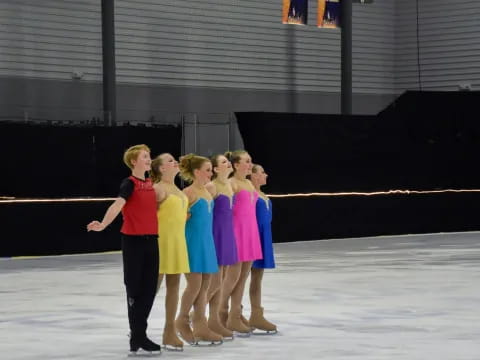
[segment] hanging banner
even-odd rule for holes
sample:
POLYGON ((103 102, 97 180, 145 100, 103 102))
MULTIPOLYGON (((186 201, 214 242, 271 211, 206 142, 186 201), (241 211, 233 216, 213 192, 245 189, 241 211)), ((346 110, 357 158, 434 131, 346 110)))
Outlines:
POLYGON ((305 25, 307 24, 308 6, 308 0, 283 0, 282 17, 282 22, 285 24, 290 24, 305 25))
POLYGON ((340 0, 318 0, 318 9, 317 26, 323 28, 340 28, 341 24, 340 19, 340 0))

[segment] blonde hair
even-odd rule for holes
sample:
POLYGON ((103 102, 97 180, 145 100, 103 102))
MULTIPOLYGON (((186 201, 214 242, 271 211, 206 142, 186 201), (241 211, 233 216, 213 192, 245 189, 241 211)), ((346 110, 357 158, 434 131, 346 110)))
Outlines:
POLYGON ((159 169, 160 166, 163 165, 163 161, 162 156, 168 154, 166 153, 162 153, 153 159, 151 164, 150 177, 153 183, 157 183, 161 181, 162 175, 161 171, 159 169))
MULTIPOLYGON (((252 164, 252 174, 255 173, 257 173, 259 169, 259 167, 263 167, 259 164, 252 164)), ((251 180, 251 175, 247 175, 247 179, 251 180)))
POLYGON ((149 153, 151 152, 149 147, 147 145, 143 144, 138 144, 140 145, 135 145, 128 148, 125 152, 123 156, 123 160, 126 165, 131 169, 134 167, 132 163, 133 160, 137 160, 139 153, 143 150, 144 150, 149 153))
POLYGON ((259 164, 253 164, 252 169, 252 173, 256 173, 259 169, 259 167, 263 167, 259 164))
POLYGON ((211 162, 208 158, 191 153, 184 156, 180 157, 179 161, 180 174, 182 178, 188 182, 192 182, 195 178, 194 174, 194 170, 200 169, 205 162, 211 162))
POLYGON ((230 175, 231 178, 235 173, 236 171, 234 164, 239 163, 241 159, 242 155, 248 154, 248 152, 244 150, 236 150, 232 152, 230 151, 227 152, 223 155, 231 162, 233 170, 233 171, 230 175))

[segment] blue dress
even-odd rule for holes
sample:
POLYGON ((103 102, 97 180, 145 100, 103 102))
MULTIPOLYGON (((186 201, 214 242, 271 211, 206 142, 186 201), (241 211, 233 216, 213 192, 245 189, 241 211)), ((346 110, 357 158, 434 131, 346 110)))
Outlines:
POLYGON ((191 215, 187 221, 185 230, 188 253, 190 272, 195 273, 214 273, 218 272, 218 267, 212 228, 213 220, 213 210, 214 202, 201 197, 188 209, 191 215))
POLYGON ((263 256, 263 259, 257 260, 253 262, 252 267, 257 268, 275 268, 274 251, 273 252, 272 235, 271 227, 272 215, 272 203, 270 199, 267 200, 259 196, 256 203, 256 214, 263 256))

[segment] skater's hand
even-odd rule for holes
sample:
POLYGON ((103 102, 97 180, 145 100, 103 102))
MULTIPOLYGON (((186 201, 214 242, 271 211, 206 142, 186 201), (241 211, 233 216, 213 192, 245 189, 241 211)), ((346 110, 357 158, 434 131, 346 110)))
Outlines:
POLYGON ((87 226, 87 231, 101 231, 105 229, 105 226, 101 223, 98 221, 91 221, 87 226))

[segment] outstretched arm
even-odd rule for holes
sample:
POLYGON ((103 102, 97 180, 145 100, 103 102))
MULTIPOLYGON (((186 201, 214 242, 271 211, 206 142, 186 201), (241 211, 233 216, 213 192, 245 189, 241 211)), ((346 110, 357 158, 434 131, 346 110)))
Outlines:
POLYGON ((105 229, 117 216, 121 211, 126 202, 125 198, 118 197, 110 206, 107 210, 102 221, 94 221, 90 222, 87 226, 87 231, 101 231, 105 229))

